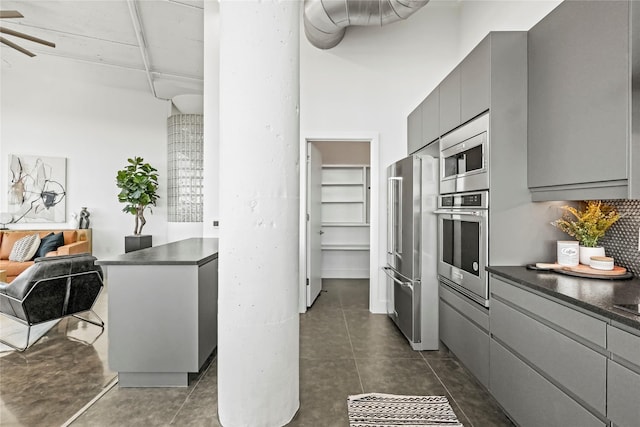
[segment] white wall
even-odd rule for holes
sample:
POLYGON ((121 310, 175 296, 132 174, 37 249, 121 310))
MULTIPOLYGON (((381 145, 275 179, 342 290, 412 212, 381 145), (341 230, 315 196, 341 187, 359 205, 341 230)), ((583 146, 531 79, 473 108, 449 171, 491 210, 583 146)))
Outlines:
MULTIPOLYGON (((127 82, 145 78, 117 68, 92 65, 43 55, 32 58, 4 49, 1 78, 0 183, 0 211, 7 210, 8 154, 17 154, 67 157, 67 220, 71 220, 71 213, 80 211, 82 206, 88 207, 93 235, 93 251, 96 256, 101 257, 124 252, 124 236, 133 233, 134 216, 122 212, 123 205, 117 201, 118 190, 115 183, 116 171, 126 166, 127 157, 140 156, 160 171, 159 205, 146 215, 147 223, 142 233, 153 235, 154 245, 166 242, 167 225, 166 204, 166 119, 169 114, 169 102, 155 99, 150 92, 135 91, 116 87, 110 82, 127 82)), ((18 226, 22 228, 65 228, 65 224, 28 223, 18 226)))

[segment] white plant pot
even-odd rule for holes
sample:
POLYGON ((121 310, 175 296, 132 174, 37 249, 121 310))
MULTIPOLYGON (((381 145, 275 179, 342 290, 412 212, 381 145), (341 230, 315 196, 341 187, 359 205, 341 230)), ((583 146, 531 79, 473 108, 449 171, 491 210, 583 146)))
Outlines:
POLYGON ((579 251, 579 255, 580 263, 586 265, 590 265, 590 258, 593 256, 605 256, 605 248, 600 246, 596 247, 590 247, 580 246, 579 251))

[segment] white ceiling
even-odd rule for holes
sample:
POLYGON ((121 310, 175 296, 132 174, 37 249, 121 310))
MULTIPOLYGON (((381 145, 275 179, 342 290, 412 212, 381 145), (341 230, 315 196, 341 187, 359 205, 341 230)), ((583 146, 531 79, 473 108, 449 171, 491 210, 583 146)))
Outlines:
MULTIPOLYGON (((51 55, 61 58, 119 68, 123 71, 129 70, 138 74, 143 73, 147 78, 133 78, 159 98, 170 99, 179 94, 203 94, 203 29, 204 0, 21 0, 17 1, 1 0, 0 10, 18 10, 25 18, 5 19, 0 20, 0 26, 51 41, 57 45, 53 48, 5 34, 4 37, 40 56, 51 55), (135 31, 139 24, 140 32, 135 31)), ((0 54, 4 65, 19 56, 27 57, 21 53, 4 45, 0 45, 0 54)))

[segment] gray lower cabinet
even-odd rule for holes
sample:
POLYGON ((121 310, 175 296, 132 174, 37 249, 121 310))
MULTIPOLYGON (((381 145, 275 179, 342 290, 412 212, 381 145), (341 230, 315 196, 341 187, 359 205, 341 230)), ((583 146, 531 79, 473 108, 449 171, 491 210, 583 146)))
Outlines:
POLYGON ((607 425, 588 411, 527 364, 495 340, 491 340, 491 393, 514 421, 521 427, 558 426, 580 427, 599 426, 607 425))
POLYGON ((608 362, 608 380, 607 399, 608 405, 607 418, 611 420, 616 427, 636 427, 640 421, 640 335, 628 332, 614 326, 608 326, 608 349, 611 353, 611 358, 608 362))
POLYGON ((634 188, 638 183, 639 163, 633 150, 638 148, 637 143, 631 143, 632 122, 638 114, 637 90, 632 89, 632 74, 635 81, 638 70, 632 68, 638 57, 639 46, 631 46, 631 31, 640 31, 640 18, 636 9, 640 9, 638 2, 614 0, 610 1, 566 1, 562 3, 528 32, 528 184, 534 201, 549 200, 562 200, 636 198, 640 195, 640 188, 634 188))
POLYGON ((607 359, 604 355, 594 351, 548 326, 497 300, 493 300, 491 310, 491 334, 528 363, 542 372, 553 382, 566 391, 594 409, 604 417, 606 411, 606 383, 607 359))
POLYGON ((640 373, 631 370, 609 359, 608 366, 608 387, 607 391, 608 407, 608 417, 617 427, 636 427, 640 421, 640 373))
POLYGON ((446 345, 465 366, 485 387, 489 387, 489 318, 488 311, 461 297, 455 292, 441 284, 439 296, 439 332, 441 341, 446 345))
POLYGON ((606 322, 492 276, 490 280, 491 298, 490 330, 491 334, 491 364, 490 389, 496 398, 517 423, 523 426, 546 425, 550 426, 573 425, 578 426, 605 425, 607 406, 607 379, 606 322))

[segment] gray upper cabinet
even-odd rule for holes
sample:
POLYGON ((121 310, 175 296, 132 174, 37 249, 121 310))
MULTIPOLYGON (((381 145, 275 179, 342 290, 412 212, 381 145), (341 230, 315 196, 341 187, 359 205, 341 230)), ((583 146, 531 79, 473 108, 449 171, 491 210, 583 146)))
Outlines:
POLYGON ((571 200, 601 198, 638 198, 640 189, 632 185, 633 173, 640 173, 640 168, 634 168, 631 153, 631 85, 630 16, 632 5, 627 1, 565 1, 528 32, 528 184, 534 200, 571 200))
POLYGON ((490 36, 487 36, 473 49, 460 65, 460 123, 464 123, 485 111, 489 108, 491 87, 490 83, 491 73, 490 36))
POLYGON ((408 154, 413 154, 435 140, 440 136, 439 129, 439 88, 436 87, 421 103, 419 106, 410 113, 407 120, 408 154))
POLYGON ((491 35, 487 35, 441 83, 439 87, 440 91, 440 133, 444 134, 489 109, 491 93, 491 35))
POLYGON ((460 113, 460 101, 461 103, 460 92, 461 89, 460 84, 460 66, 458 66, 440 83, 439 88, 440 99, 439 100, 439 126, 440 134, 443 135, 461 124, 460 113))
POLYGON ((439 119, 439 89, 437 86, 426 98, 421 104, 422 122, 422 138, 423 146, 432 142, 440 136, 439 119))
POLYGON ((412 153, 416 151, 426 144, 422 144, 422 104, 419 104, 409 115, 407 119, 407 133, 408 153, 412 153))

